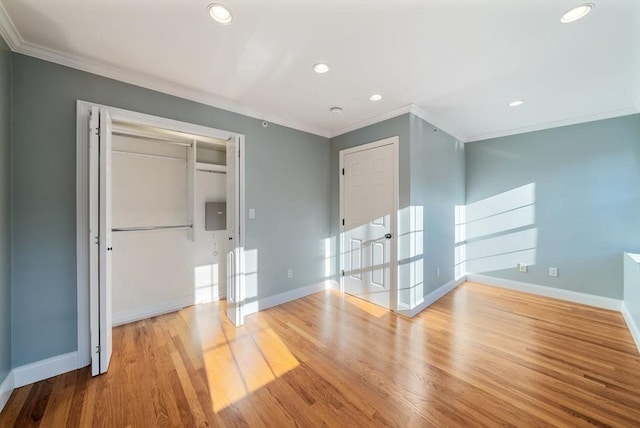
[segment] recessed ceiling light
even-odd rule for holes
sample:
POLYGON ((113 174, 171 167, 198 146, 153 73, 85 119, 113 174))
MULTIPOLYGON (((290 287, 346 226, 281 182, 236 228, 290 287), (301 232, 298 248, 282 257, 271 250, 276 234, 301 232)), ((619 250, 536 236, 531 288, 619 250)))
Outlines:
POLYGON ((213 4, 209 5, 208 10, 211 17, 216 21, 224 25, 230 24, 233 19, 233 17, 230 11, 226 6, 219 4, 213 4))
POLYGON ((340 107, 331 107, 330 110, 331 113, 334 114, 340 114, 342 112, 342 108, 340 107))
POLYGON ((329 67, 327 64, 323 63, 318 63, 313 66, 313 70, 317 73, 321 74, 325 73, 329 71, 329 67))
POLYGON ((382 99, 382 96, 379 94, 374 94, 369 97, 369 99, 372 101, 378 101, 382 99))
POLYGON ((524 105, 524 100, 516 100, 514 101, 513 101, 508 104, 510 107, 514 107, 521 106, 523 103, 524 105))
POLYGON ((570 23, 578 20, 582 18, 588 14, 595 6, 595 5, 591 3, 588 3, 575 7, 566 12, 560 19, 561 23, 570 23))

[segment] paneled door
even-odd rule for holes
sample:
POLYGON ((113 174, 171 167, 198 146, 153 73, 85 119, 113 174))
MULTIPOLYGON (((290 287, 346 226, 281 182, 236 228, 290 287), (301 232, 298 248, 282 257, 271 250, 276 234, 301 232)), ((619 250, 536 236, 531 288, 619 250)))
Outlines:
POLYGON ((242 253, 240 223, 239 214, 243 208, 240 203, 240 154, 241 148, 237 137, 233 137, 227 143, 226 153, 227 167, 227 230, 228 234, 227 249, 227 316, 234 325, 238 326, 244 324, 243 312, 244 294, 244 285, 241 264, 243 260, 242 253))
POLYGON ((341 250, 343 271, 342 281, 345 292, 386 308, 395 310, 396 306, 393 301, 395 280, 395 262, 393 241, 396 227, 396 171, 396 147, 393 143, 398 139, 390 139, 341 152, 342 166, 341 206, 342 218, 341 250))
POLYGON ((111 196, 112 120, 107 108, 94 106, 91 113, 90 126, 90 163, 92 164, 90 176, 90 255, 91 259, 90 278, 99 286, 90 288, 91 331, 99 334, 91 334, 91 350, 92 372, 93 376, 107 372, 112 352, 112 247, 111 196))

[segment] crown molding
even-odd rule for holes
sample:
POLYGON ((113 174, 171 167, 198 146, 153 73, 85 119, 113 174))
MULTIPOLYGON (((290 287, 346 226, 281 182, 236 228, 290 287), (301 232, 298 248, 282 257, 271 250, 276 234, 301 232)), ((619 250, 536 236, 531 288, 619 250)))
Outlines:
POLYGON ((1 0, 0 1, 0 33, 9 47, 14 52, 130 84, 192 101, 227 111, 327 138, 331 138, 408 113, 413 114, 461 141, 466 143, 581 123, 639 113, 640 109, 640 97, 632 107, 561 120, 541 123, 529 126, 470 136, 463 136, 452 127, 435 118, 428 112, 414 104, 410 104, 331 131, 325 129, 313 128, 301 123, 263 113, 245 105, 211 94, 149 75, 106 64, 95 60, 85 59, 24 41, 12 21, 1 0))
POLYGON ((410 112, 416 116, 432 125, 450 135, 458 140, 462 141, 457 131, 453 129, 450 125, 446 124, 439 120, 433 117, 431 114, 414 104, 411 104, 410 112), (443 124, 445 126, 439 126, 443 124))
POLYGON ((196 102, 242 115, 316 135, 328 138, 330 134, 325 130, 312 128, 300 123, 270 115, 221 97, 141 73, 113 66, 97 61, 78 57, 32 43, 24 41, 17 30, 1 0, 0 2, 0 34, 6 42, 10 49, 14 52, 119 81, 196 102))
POLYGON ((19 46, 23 43, 23 41, 13 23, 2 2, 0 0, 0 34, 7 44, 12 51, 16 51, 19 46))
POLYGON ((507 136, 560 127, 584 123, 635 114, 640 112, 639 104, 635 106, 598 113, 580 116, 572 118, 555 121, 544 122, 524 127, 514 128, 506 130, 472 136, 460 139, 465 143, 468 143, 507 136))
POLYGON ((233 101, 161 79, 140 73, 108 65, 98 61, 84 59, 47 48, 28 42, 23 42, 13 50, 18 53, 108 78, 193 101, 213 107, 261 120, 265 120, 272 123, 328 138, 328 133, 323 130, 309 127, 303 124, 263 113, 233 101))
POLYGON ((412 105, 407 105, 366 119, 354 123, 350 125, 337 129, 329 133, 329 138, 333 138, 355 130, 387 120, 393 118, 400 116, 407 113, 411 112, 412 105))
POLYGON ((346 133, 393 118, 409 113, 414 115, 452 136, 457 139, 460 139, 457 132, 455 132, 448 126, 440 126, 442 123, 413 103, 378 115, 356 122, 348 126, 336 130, 330 133, 330 139, 346 133))

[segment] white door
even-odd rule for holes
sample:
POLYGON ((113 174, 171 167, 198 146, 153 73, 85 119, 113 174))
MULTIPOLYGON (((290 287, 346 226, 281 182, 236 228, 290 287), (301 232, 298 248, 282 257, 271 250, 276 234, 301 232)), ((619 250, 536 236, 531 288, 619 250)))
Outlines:
POLYGON ((395 157, 396 149, 392 141, 388 144, 371 146, 346 150, 341 154, 343 170, 342 183, 342 210, 343 220, 341 241, 343 260, 343 284, 345 292, 386 308, 396 310, 396 305, 392 303, 394 281, 393 238, 396 220, 395 205, 395 157))
POLYGON ((238 137, 233 137, 228 141, 226 150, 227 170, 227 231, 228 235, 227 248, 227 316, 236 327, 245 323, 242 312, 243 300, 242 261, 242 248, 240 238, 240 229, 239 214, 243 208, 240 204, 240 146, 238 137))
POLYGON ((91 165, 90 184, 90 236, 92 240, 90 248, 91 265, 90 272, 90 279, 92 283, 97 283, 98 287, 90 287, 91 335, 92 346, 91 350, 92 372, 93 376, 107 372, 112 352, 112 260, 111 186, 111 171, 112 121, 106 108, 92 107, 92 113, 90 131, 90 161, 91 165))

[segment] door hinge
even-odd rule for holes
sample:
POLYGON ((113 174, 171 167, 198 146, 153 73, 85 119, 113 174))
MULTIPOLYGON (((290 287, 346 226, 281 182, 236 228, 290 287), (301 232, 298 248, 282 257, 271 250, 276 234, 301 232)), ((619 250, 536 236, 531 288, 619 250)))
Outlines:
POLYGON ((345 221, 343 218, 342 220, 342 224, 344 227, 345 223, 345 221))
POLYGON ((345 276, 345 272, 343 269, 341 272, 342 277, 343 276, 345 276))
POLYGON ((96 347, 96 353, 100 353, 101 351, 101 347, 102 346, 98 345, 96 347))
POLYGON ((96 236, 95 239, 94 243, 98 245, 100 244, 100 236, 96 236))
POLYGON ((342 168, 342 173, 343 177, 345 174, 345 170, 346 169, 342 168))

